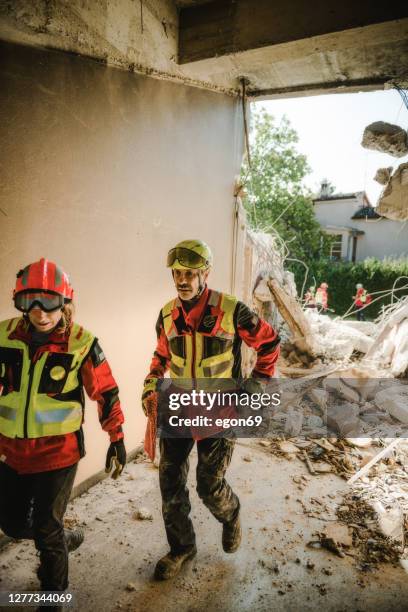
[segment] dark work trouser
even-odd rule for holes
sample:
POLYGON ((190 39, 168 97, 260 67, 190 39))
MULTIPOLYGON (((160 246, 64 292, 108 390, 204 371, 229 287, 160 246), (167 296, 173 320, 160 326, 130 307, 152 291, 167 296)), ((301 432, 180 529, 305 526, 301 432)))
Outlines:
POLYGON ((14 470, 4 463, 0 463, 0 526, 4 533, 13 538, 20 539, 25 538, 34 539, 36 547, 40 554, 41 573, 41 584, 42 590, 52 590, 61 591, 66 589, 68 585, 68 553, 63 528, 63 518, 71 493, 77 468, 77 464, 61 469, 33 474, 19 474, 14 470))
MULTIPOLYGON (((189 464, 189 455, 194 445, 194 439, 179 438, 177 439, 164 438, 160 439, 160 462, 159 473, 163 515, 167 537, 172 554, 181 554, 195 545, 195 534, 189 515, 191 508, 188 490, 186 486, 189 464)), ((239 499, 225 480, 225 473, 231 461, 235 441, 225 438, 208 438, 197 442, 198 463, 197 468, 197 492, 199 496, 217 520, 223 523, 231 522, 237 516, 240 507, 239 499)))

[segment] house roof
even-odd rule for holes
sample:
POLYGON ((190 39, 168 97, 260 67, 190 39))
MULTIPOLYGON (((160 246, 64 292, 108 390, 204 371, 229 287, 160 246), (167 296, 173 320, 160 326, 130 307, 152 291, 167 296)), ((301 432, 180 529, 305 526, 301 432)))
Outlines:
POLYGON ((355 220, 362 219, 378 219, 383 218, 382 215, 378 214, 375 209, 371 206, 366 206, 358 209, 351 218, 351 219, 355 220))
POLYGON ((351 199, 357 199, 362 198, 363 203, 368 207, 372 206, 365 192, 361 191, 362 192, 339 193, 335 194, 325 195, 319 194, 317 197, 313 198, 313 203, 318 202, 325 201, 323 202, 351 199))

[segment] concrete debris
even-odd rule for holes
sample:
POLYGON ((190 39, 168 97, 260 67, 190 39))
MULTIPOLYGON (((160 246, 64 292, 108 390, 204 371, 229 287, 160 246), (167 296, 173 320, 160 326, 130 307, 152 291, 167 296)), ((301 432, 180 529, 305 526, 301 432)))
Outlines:
POLYGON ((395 171, 389 180, 384 190, 379 199, 377 210, 378 214, 393 220, 404 221, 408 219, 408 163, 402 163, 395 171))
POLYGON ((148 509, 144 507, 140 507, 134 514, 134 518, 137 520, 153 520, 153 516, 149 509, 148 509))
POLYGON ((288 412, 286 420, 285 425, 284 431, 287 436, 292 437, 299 435, 302 429, 303 419, 303 414, 291 408, 288 412))
POLYGON ((392 508, 386 509, 381 502, 378 500, 373 502, 373 507, 377 514, 378 518, 378 524, 380 529, 384 535, 398 541, 403 545, 404 543, 404 518, 402 510, 398 503, 392 508))
POLYGON ((310 335, 307 339, 308 343, 313 347, 314 354, 322 356, 329 360, 349 360, 353 352, 366 353, 371 347, 373 343, 373 339, 365 332, 360 330, 365 327, 355 326, 340 320, 334 320, 325 315, 320 314, 310 309, 305 311, 305 315, 310 327, 310 335))
POLYGON ((325 389, 330 392, 334 392, 342 398, 352 403, 358 403, 360 400, 360 395, 358 391, 349 386, 340 378, 327 378, 323 384, 325 389))
POLYGON ((372 442, 371 438, 346 438, 346 442, 351 446, 354 446, 358 448, 367 448, 371 446, 372 442))
POLYGON ((379 168, 376 173, 374 177, 375 181, 382 185, 386 185, 389 181, 390 180, 393 169, 392 165, 391 167, 383 168, 379 168))
POLYGON ((383 323, 379 325, 379 330, 372 346, 367 352, 363 361, 363 365, 368 364, 374 364, 378 367, 388 368, 391 375, 395 377, 404 373, 408 367, 408 297, 405 297, 393 307, 386 317, 383 323))
POLYGON ((296 445, 289 441, 279 441, 278 444, 281 451, 285 454, 291 454, 300 452, 300 450, 296 445))
POLYGON ((381 563, 397 563, 401 552, 400 544, 396 540, 389 537, 380 530, 378 523, 378 516, 376 511, 370 503, 361 495, 354 491, 347 494, 343 500, 343 505, 338 508, 337 515, 340 521, 348 525, 352 530, 352 535, 353 549, 355 553, 354 557, 359 567, 362 571, 368 571, 376 568, 381 563))
POLYGON ((129 582, 126 586, 126 590, 130 592, 135 591, 136 591, 136 587, 137 588, 135 584, 131 582, 129 582))
POLYGON ((389 387, 377 393, 375 397, 375 403, 380 409, 385 410, 394 418, 403 423, 408 424, 408 386, 396 386, 394 387, 389 387))
POLYGON ((407 132, 399 126, 380 121, 371 124, 365 128, 361 145, 367 149, 379 151, 383 153, 387 153, 395 157, 402 157, 408 153, 408 145, 407 132))
POLYGON ((327 414, 327 422, 328 426, 343 437, 348 436, 353 433, 358 433, 360 429, 359 410, 358 404, 344 404, 340 406, 332 406, 327 414))

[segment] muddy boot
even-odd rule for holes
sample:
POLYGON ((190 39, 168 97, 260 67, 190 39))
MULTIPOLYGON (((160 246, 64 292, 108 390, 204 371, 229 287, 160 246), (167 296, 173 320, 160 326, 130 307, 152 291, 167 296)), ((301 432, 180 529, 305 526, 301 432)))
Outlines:
MULTIPOLYGON (((74 530, 68 530, 64 529, 64 534, 67 545, 68 552, 72 552, 76 550, 83 543, 84 539, 84 531, 79 528, 74 530)), ((44 577, 44 573, 40 565, 37 569, 37 577, 41 583, 44 577)))
POLYGON ((83 543, 84 539, 84 531, 79 528, 74 530, 70 530, 64 529, 64 534, 67 544, 68 552, 73 552, 83 543))
POLYGON ((183 565, 187 560, 191 559, 196 555, 197 551, 195 546, 187 552, 177 555, 175 555, 170 552, 159 560, 155 568, 154 577, 157 580, 166 580, 174 577, 179 573, 183 565))
POLYGON ((239 514, 236 518, 229 522, 223 524, 222 540, 223 550, 228 553, 234 553, 239 547, 241 542, 242 536, 242 532, 240 519, 239 514))

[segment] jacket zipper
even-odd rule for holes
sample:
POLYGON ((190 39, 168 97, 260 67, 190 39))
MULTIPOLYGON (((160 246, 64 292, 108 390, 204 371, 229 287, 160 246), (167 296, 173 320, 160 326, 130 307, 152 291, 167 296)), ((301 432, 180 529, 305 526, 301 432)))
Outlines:
POLYGON ((192 373, 193 387, 194 389, 196 385, 195 370, 196 350, 196 335, 194 330, 192 333, 192 373))
POLYGON ((33 379, 34 368, 35 364, 31 361, 30 360, 29 376, 29 380, 26 400, 24 416, 24 438, 28 438, 28 411, 30 402, 31 390, 33 379))

